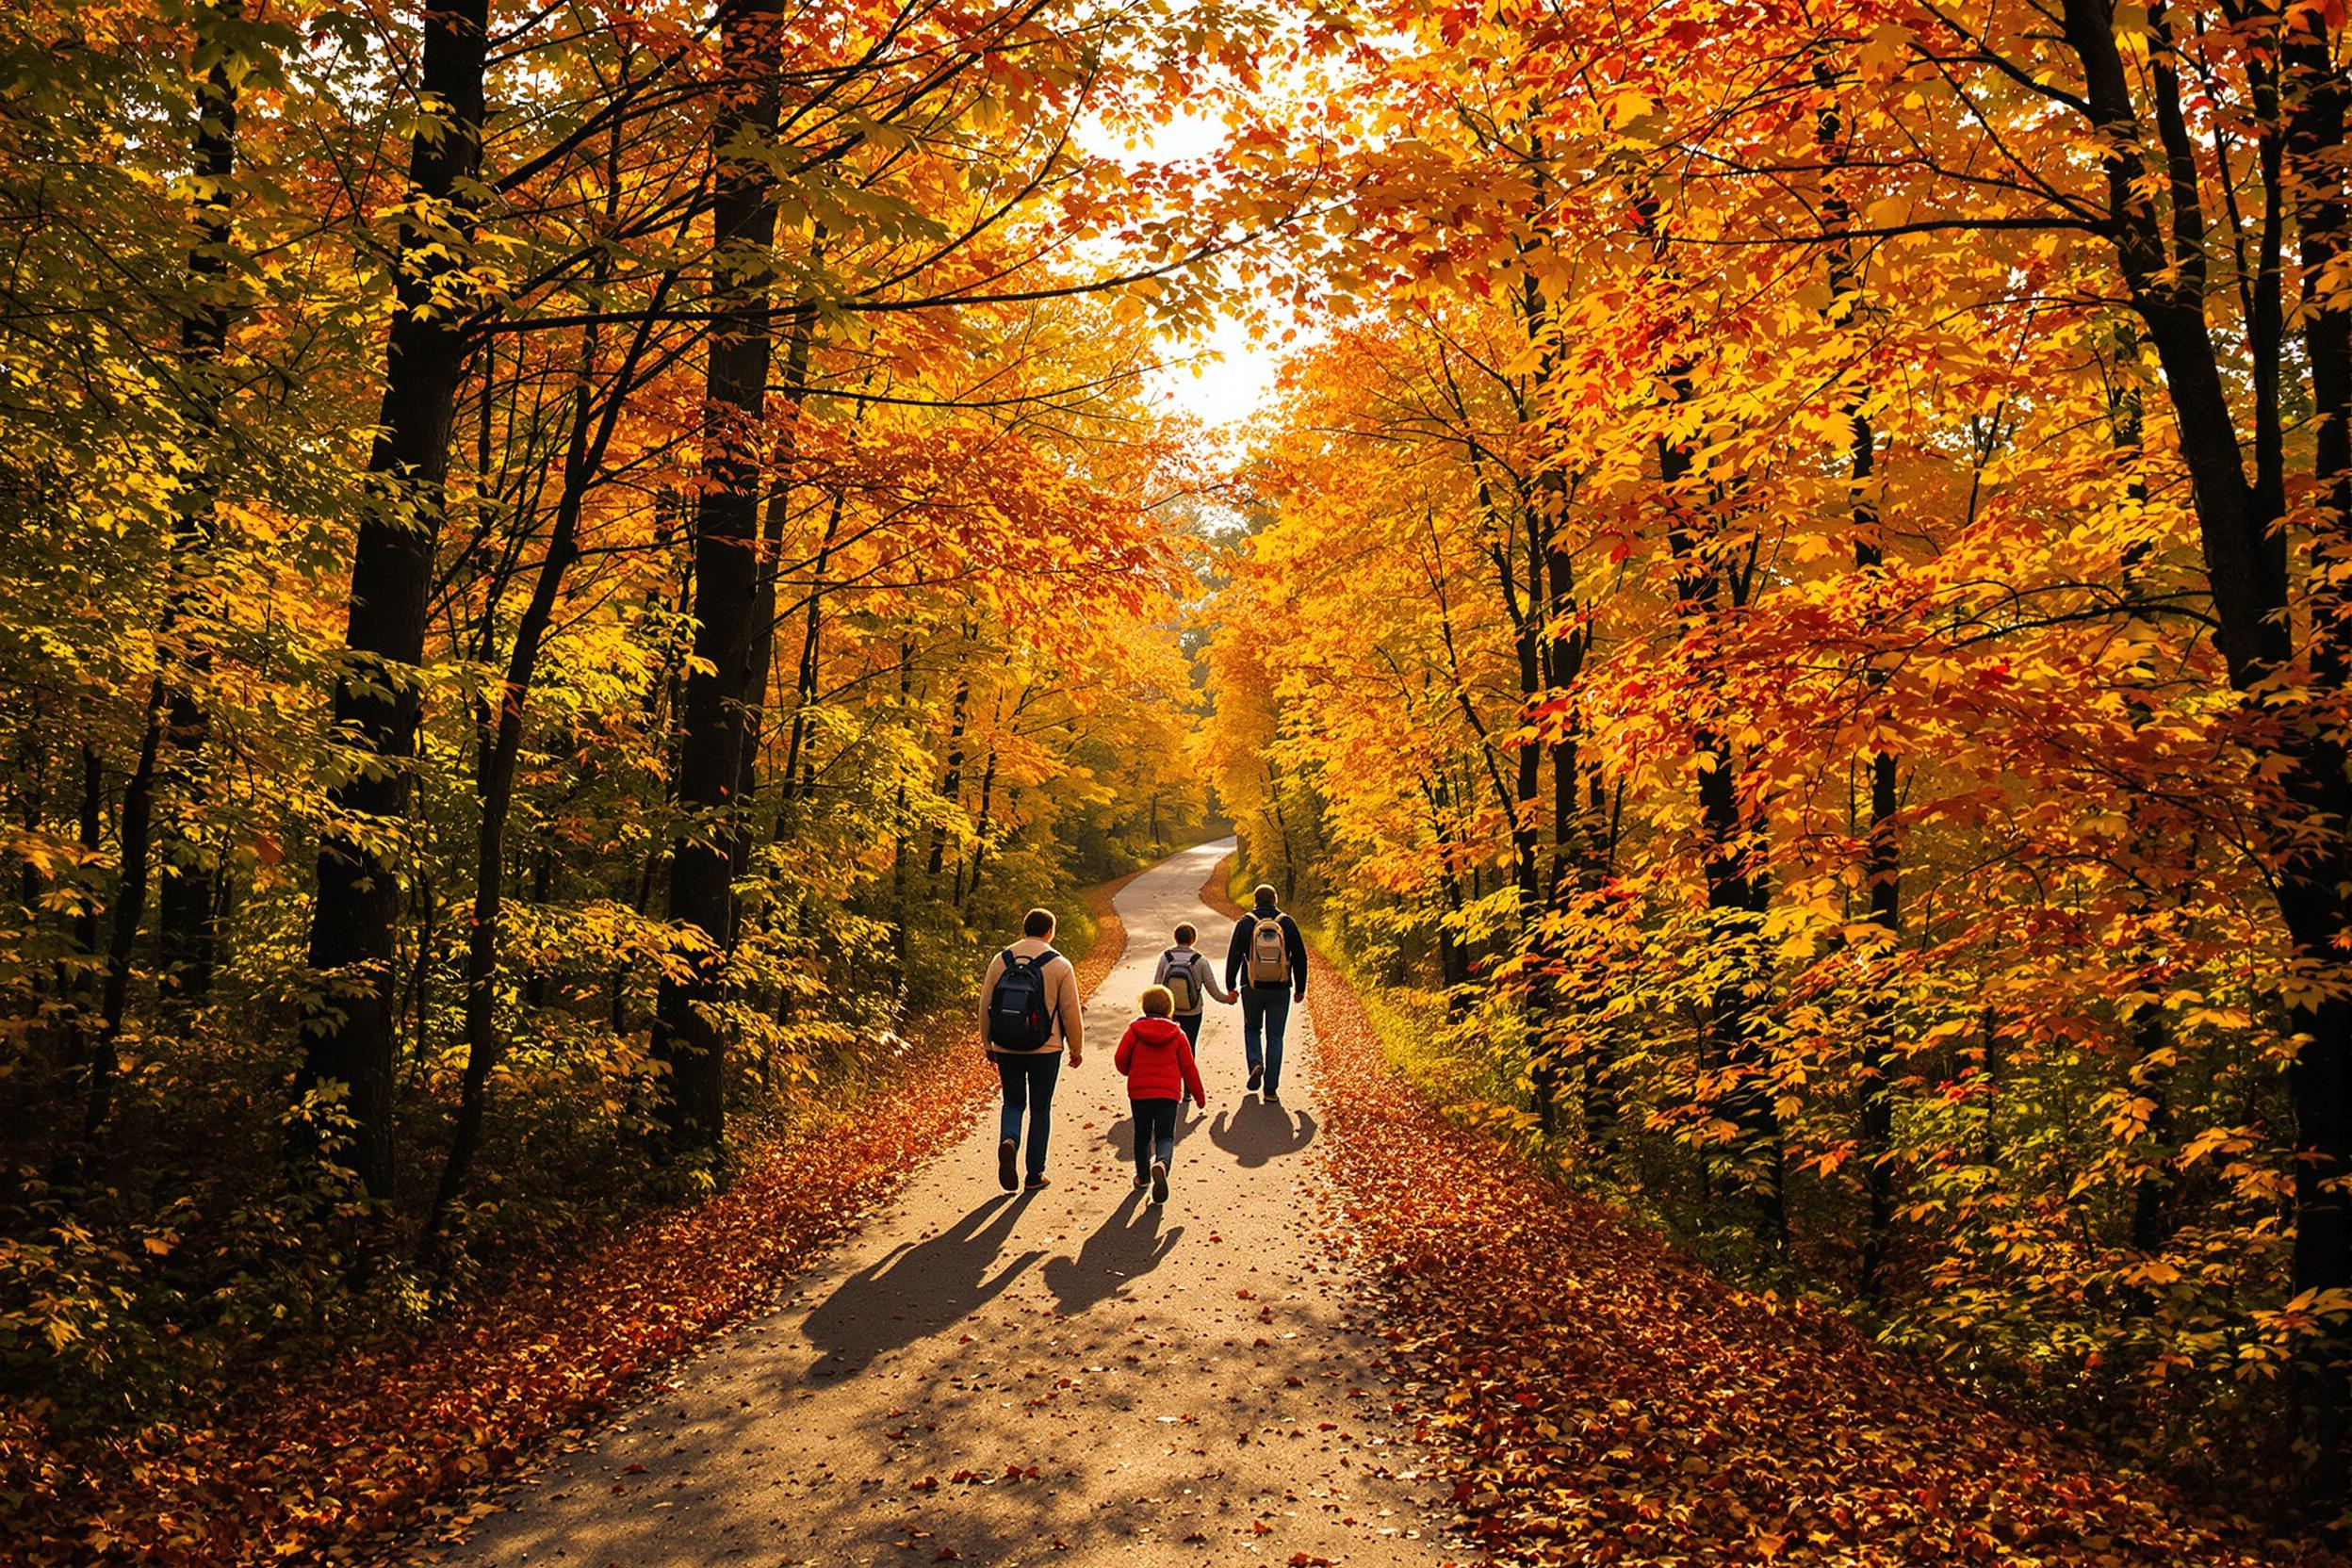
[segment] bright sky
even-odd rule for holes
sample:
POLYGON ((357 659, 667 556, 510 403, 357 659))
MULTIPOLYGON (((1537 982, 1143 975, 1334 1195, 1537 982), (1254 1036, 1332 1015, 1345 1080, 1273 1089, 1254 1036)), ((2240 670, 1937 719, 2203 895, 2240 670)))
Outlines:
MULTIPOLYGON (((1151 393, 1166 409, 1200 419, 1214 434, 1233 434, 1239 424, 1266 403, 1273 390, 1279 358, 1269 346, 1251 342, 1245 324, 1226 317, 1203 340, 1168 344, 1168 368, 1151 377, 1151 393)), ((1121 141, 1096 122, 1081 126, 1080 138, 1095 152, 1128 160, 1200 158, 1214 155, 1225 142, 1226 127, 1217 117, 1181 112, 1135 141, 1121 141)))
POLYGON ((1251 342, 1242 322, 1222 318, 1206 341, 1170 347, 1169 366, 1151 378, 1154 399, 1177 412, 1196 417, 1215 433, 1236 425, 1265 405, 1273 391, 1279 358, 1268 346, 1251 342))

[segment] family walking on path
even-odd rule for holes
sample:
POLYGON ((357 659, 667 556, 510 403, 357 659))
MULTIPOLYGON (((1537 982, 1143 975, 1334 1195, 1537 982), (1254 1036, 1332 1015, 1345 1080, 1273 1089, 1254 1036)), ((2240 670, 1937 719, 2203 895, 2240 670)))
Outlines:
MULTIPOLYGON (((1015 1062, 1023 1127, 1049 1087, 1054 1151, 1032 1147, 1052 1184, 1005 1192, 986 1177, 1002 1139, 993 1115, 922 1163, 824 1259, 782 1281, 777 1301, 650 1383, 645 1400, 504 1496, 504 1511, 474 1521, 455 1568, 891 1568, 946 1560, 995 1568, 1147 1568, 1326 1560, 1354 1568, 1431 1568, 1462 1556, 1436 1537, 1448 1513, 1434 1456, 1390 1411, 1394 1381, 1378 1340, 1350 1325, 1367 1295, 1354 1266, 1331 1249, 1326 1098, 1334 1088, 1310 1049, 1314 1025, 1292 986, 1281 1106, 1246 1094, 1239 1001, 1251 988, 1224 974, 1228 924, 1203 900, 1232 842, 1185 850, 1117 890, 1111 951, 1054 978, 1054 1060, 1015 1062), (1181 991, 1163 969, 1176 927, 1197 923, 1198 1071, 1216 1104, 1180 1119, 1174 1194, 1162 1205, 1135 1186, 1128 1119, 1137 1080, 1112 1071, 1113 1048, 1150 985, 1181 991), (1094 986, 1083 1018, 1070 977, 1094 986)), ((1046 928, 1011 944, 1031 964, 1055 944, 1046 928)), ((966 1037, 958 1059, 997 1080, 966 1037)), ((867 1103, 851 1114, 860 1128, 891 1108, 867 1103)))
MULTIPOLYGON (((1221 987, 1205 956, 1196 949, 1197 928, 1191 922, 1176 923, 1152 982, 1136 1000, 1140 1014, 1125 1030, 1115 1052, 1115 1068, 1126 1079, 1134 1129, 1135 1186, 1150 1185, 1153 1203, 1166 1202, 1179 1117, 1187 1102, 1206 1108, 1207 1097, 1195 1055, 1207 1000, 1242 1004, 1248 1089, 1279 1105, 1285 1033, 1292 1006, 1305 1000, 1308 973, 1307 948, 1295 920, 1278 908, 1274 888, 1261 884, 1230 936, 1221 987)), ((1084 1003, 1074 966, 1052 947, 1056 919, 1046 909, 1032 909, 1023 920, 1023 937, 993 956, 982 979, 982 1038, 999 1071, 1003 1091, 997 1155, 999 1184, 1006 1190, 1045 1188, 1054 1096, 1065 1050, 1072 1070, 1084 1064, 1084 1003)))

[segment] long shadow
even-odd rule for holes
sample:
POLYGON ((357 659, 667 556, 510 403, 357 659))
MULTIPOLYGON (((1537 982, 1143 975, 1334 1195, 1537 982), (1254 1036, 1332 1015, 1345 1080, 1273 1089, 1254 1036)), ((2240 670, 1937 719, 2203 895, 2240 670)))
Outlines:
POLYGON ((1033 1194, 992 1196, 937 1235, 920 1243, 905 1244, 846 1281, 806 1318, 805 1332, 825 1352, 811 1375, 825 1376, 856 1370, 881 1351, 901 1348, 974 1311, 1002 1293, 1017 1276, 1045 1254, 1034 1247, 1015 1257, 990 1277, 1017 1218, 1033 1194))
MULTIPOLYGON (((1122 1164, 1132 1168, 1134 1156, 1134 1118, 1132 1112, 1109 1124, 1103 1137, 1110 1149, 1122 1164)), ((1180 1150, 1194 1129, 1208 1119, 1197 1106, 1179 1113, 1174 1139, 1180 1150)))
POLYGON ((1123 1284, 1151 1271, 1165 1258, 1184 1233, 1182 1224, 1163 1233, 1159 1228, 1162 1211, 1159 1205, 1144 1204, 1142 1189, 1132 1189, 1086 1240, 1075 1259, 1055 1256, 1044 1265, 1041 1277, 1056 1298, 1057 1309, 1064 1315, 1075 1315, 1111 1297, 1123 1284))
POLYGON ((1212 1141, 1246 1168, 1258 1167, 1303 1149, 1316 1135, 1317 1124, 1311 1115, 1301 1110, 1295 1115, 1285 1107, 1249 1098, 1233 1113, 1218 1112, 1208 1132, 1212 1141))

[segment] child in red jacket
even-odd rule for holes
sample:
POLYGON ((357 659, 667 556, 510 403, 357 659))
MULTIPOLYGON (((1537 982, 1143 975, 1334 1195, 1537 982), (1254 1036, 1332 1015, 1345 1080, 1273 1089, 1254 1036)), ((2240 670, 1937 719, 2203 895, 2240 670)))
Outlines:
POLYGON ((1152 1201, 1164 1204, 1168 1196, 1168 1173, 1173 1152, 1180 1094, 1188 1089, 1192 1099, 1205 1107, 1205 1095, 1186 1032, 1172 1020, 1173 997, 1167 988, 1154 984, 1144 990, 1139 1001, 1144 1016, 1132 1022, 1117 1045, 1114 1063, 1129 1084, 1138 1187, 1152 1184, 1152 1201))

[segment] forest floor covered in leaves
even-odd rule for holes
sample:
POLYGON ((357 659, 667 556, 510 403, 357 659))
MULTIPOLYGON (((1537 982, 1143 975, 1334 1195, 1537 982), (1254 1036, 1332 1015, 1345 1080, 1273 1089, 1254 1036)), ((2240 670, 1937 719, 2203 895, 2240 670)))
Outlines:
POLYGON ((716 1200, 647 1217, 583 1258, 549 1267, 419 1339, 377 1345, 137 1446, 7 1451, 8 1490, 49 1498, 41 1533, 14 1532, 8 1549, 28 1561, 136 1560, 182 1567, 271 1560, 456 1558, 481 1564, 1214 1561, 1325 1564, 1699 1562, 2225 1564, 2312 1560, 1974 1399, 1819 1308, 1738 1289, 1442 1112, 1396 1072, 1348 980, 1318 956, 1281 1108, 1243 1098, 1237 1010, 1214 1008, 1201 1052, 1213 1106, 1185 1119, 1174 1201, 1156 1211, 1128 1186, 1123 1101, 1109 1054, 1174 918, 1230 915, 1219 853, 1208 846, 1167 862, 1116 909, 1121 883, 1095 890, 1102 935, 1080 969, 1091 995, 1089 1060, 1063 1083, 1050 1190, 1010 1197, 994 1191, 988 1069, 949 1019, 841 1115, 807 1117, 716 1200))
MULTIPOLYGON (((422 1333, 360 1341, 323 1364, 248 1380, 250 1391, 198 1425, 168 1425, 115 1440, 59 1443, 29 1422, 0 1427, 1 1560, 46 1563, 133 1561, 167 1568, 366 1555, 384 1533, 451 1527, 478 1511, 488 1487, 548 1448, 581 1443, 596 1420, 635 1397, 662 1367, 769 1298, 776 1284, 850 1233, 964 1124, 996 1081, 956 1016, 922 1027, 844 1106, 814 1099, 744 1155, 742 1174, 718 1197, 650 1215, 577 1257, 547 1260, 422 1333)), ((1099 934, 1079 968, 1082 984, 1098 985, 1126 946, 1113 902, 1123 878, 1088 890, 1099 934)))
POLYGON ((1443 1441, 1462 1527, 1495 1560, 1534 1563, 1946 1563, 2163 1565, 2334 1560, 2194 1509, 2148 1478, 2114 1472, 2095 1455, 2001 1414, 1904 1359, 1879 1351, 1845 1320, 1818 1307, 1735 1288, 1603 1205, 1573 1194, 1481 1133, 1450 1122, 1390 1066, 1365 1007, 1319 954, 1310 1003, 1331 1117, 1322 1144, 1339 1208, 1332 1233, 1377 1290, 1362 1318, 1394 1346, 1392 1369, 1425 1432, 1443 1441))

